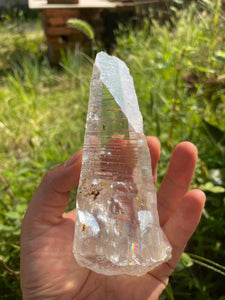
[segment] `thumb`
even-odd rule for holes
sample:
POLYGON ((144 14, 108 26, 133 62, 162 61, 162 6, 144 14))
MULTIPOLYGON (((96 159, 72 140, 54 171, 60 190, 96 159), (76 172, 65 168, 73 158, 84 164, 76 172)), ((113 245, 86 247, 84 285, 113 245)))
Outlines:
POLYGON ((31 224, 36 221, 43 224, 47 223, 50 224, 58 224, 62 220, 62 216, 68 204, 69 200, 70 191, 78 184, 79 180, 81 167, 82 157, 82 149, 68 159, 66 163, 59 166, 47 172, 44 176, 39 186, 33 196, 27 210, 23 223, 29 222, 31 224))

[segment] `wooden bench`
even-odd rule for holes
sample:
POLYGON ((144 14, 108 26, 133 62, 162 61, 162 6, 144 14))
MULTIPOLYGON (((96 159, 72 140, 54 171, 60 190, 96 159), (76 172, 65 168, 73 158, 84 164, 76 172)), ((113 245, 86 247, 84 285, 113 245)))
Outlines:
MULTIPOLYGON (((51 4, 47 3, 47 0, 29 0, 28 3, 30 9, 36 9, 40 10, 45 33, 48 47, 48 56, 51 64, 56 64, 60 61, 61 51, 67 47, 74 49, 76 43, 79 43, 85 49, 91 49, 90 41, 80 32, 74 29, 67 27, 67 20, 73 18, 78 18, 86 21, 94 28, 96 40, 103 41, 107 49, 113 37, 113 25, 109 22, 113 23, 118 17, 123 18, 135 14, 135 5, 144 6, 162 2, 162 0, 152 0, 140 1, 136 3, 132 2, 112 2, 104 0, 79 0, 79 4, 51 4)), ((170 0, 163 0, 163 2, 168 1, 170 0)))

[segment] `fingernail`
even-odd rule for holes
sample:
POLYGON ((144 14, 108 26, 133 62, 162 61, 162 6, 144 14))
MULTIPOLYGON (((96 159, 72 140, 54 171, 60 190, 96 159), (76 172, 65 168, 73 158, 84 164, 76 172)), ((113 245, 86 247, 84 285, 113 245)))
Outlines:
POLYGON ((74 154, 64 163, 64 167, 69 167, 73 165, 76 161, 78 161, 82 153, 82 150, 80 150, 74 154))

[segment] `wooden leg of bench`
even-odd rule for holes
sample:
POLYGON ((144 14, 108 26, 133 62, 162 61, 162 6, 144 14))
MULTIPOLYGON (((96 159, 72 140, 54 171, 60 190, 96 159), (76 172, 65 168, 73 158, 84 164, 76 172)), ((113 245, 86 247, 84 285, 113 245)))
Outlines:
POLYGON ((64 45, 60 44, 59 37, 50 37, 46 36, 47 40, 48 50, 48 55, 49 61, 51 65, 55 65, 59 63, 61 56, 61 49, 64 47, 62 46, 64 45))
POLYGON ((76 34, 77 31, 74 29, 68 28, 66 24, 68 19, 75 18, 79 17, 79 11, 75 9, 47 9, 42 11, 41 16, 44 29, 47 41, 48 49, 48 54, 49 60, 52 65, 58 64, 61 58, 61 51, 66 49, 66 46, 70 46, 68 42, 70 35, 76 34))

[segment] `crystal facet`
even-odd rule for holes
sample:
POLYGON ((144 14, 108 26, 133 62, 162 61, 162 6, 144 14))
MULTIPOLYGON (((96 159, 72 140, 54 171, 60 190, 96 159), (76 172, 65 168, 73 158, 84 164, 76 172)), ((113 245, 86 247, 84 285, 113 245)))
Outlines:
POLYGON ((94 65, 90 89, 90 95, 84 144, 82 168, 77 196, 77 207, 75 231, 74 246, 73 250, 75 258, 80 265, 102 274, 109 275, 129 274, 139 276, 143 275, 160 264, 170 259, 171 255, 171 247, 159 224, 156 194, 152 174, 150 156, 146 138, 143 132, 143 125, 142 116, 140 112, 132 78, 126 65, 118 58, 109 56, 103 52, 99 52, 94 65))

